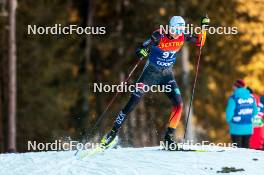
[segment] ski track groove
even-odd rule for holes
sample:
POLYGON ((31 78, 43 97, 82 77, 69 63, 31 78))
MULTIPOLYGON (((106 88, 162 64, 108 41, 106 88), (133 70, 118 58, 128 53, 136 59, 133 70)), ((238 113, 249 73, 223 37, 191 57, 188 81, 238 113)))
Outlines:
POLYGON ((147 148, 124 148, 107 150, 103 153, 79 160, 78 161, 74 155, 74 151, 46 152, 23 153, 19 154, 0 154, 0 174, 7 175, 91 175, 106 175, 110 174, 117 175, 144 175, 148 174, 155 175, 173 175, 177 174, 182 175, 188 175, 192 174, 199 175, 214 175, 224 167, 244 168, 244 172, 229 173, 236 175, 262 175, 264 167, 264 152, 244 149, 231 150, 227 150, 224 152, 174 152, 158 150, 158 147, 149 147, 147 148), (257 158, 259 161, 253 161, 252 158, 257 158))

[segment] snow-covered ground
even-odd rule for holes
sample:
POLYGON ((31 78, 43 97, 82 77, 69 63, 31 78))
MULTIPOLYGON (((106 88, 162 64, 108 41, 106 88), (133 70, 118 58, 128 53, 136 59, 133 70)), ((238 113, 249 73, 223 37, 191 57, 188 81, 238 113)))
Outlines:
POLYGON ((159 147, 149 147, 145 148, 124 148, 112 149, 98 155, 81 160, 77 160, 74 155, 75 151, 47 152, 11 154, 0 154, 0 175, 7 175, 73 175, 113 175, 117 174, 124 175, 165 175, 193 175, 222 174, 216 172, 222 170, 223 167, 240 169, 244 169, 244 171, 232 172, 230 174, 239 175, 237 174, 250 175, 264 175, 264 152, 244 149, 237 149, 227 150, 223 152, 172 152, 159 150, 159 147))

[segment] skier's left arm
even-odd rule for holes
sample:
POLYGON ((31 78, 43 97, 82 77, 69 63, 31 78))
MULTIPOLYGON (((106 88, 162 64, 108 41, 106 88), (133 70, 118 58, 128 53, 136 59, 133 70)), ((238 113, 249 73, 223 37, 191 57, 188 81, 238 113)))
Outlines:
POLYGON ((191 42, 196 44, 196 46, 203 46, 205 44, 206 36, 206 30, 209 28, 210 20, 208 17, 202 17, 201 22, 201 32, 197 34, 185 34, 185 40, 187 41, 191 41, 191 42))
POLYGON ((136 49, 136 53, 137 57, 141 59, 147 57, 149 53, 149 50, 152 45, 158 45, 160 40, 161 35, 160 34, 159 30, 155 30, 157 31, 154 31, 150 37, 145 41, 141 44, 141 46, 136 49))

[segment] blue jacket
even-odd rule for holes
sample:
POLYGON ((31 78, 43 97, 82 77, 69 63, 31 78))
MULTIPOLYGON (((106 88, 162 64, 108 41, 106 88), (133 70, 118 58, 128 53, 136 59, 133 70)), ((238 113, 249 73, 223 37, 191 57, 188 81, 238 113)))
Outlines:
POLYGON ((246 88, 237 88, 234 92, 229 98, 226 110, 226 119, 228 123, 230 126, 230 134, 233 135, 251 135, 253 132, 252 118, 256 116, 258 112, 256 102, 254 98, 246 88))

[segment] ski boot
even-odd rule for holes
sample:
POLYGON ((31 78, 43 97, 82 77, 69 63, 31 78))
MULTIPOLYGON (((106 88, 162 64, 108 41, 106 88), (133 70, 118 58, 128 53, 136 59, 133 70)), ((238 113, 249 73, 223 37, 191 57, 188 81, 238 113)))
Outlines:
POLYGON ((175 129, 171 128, 167 128, 164 139, 165 148, 163 149, 171 151, 177 151, 179 149, 178 145, 176 141, 174 141, 173 136, 174 131, 175 133, 175 129))
POLYGON ((101 148, 106 149, 110 147, 112 148, 115 147, 118 141, 117 133, 118 131, 114 129, 113 129, 103 137, 100 144, 101 148))

